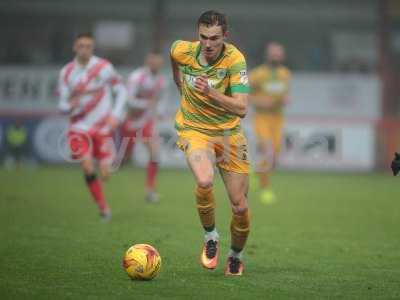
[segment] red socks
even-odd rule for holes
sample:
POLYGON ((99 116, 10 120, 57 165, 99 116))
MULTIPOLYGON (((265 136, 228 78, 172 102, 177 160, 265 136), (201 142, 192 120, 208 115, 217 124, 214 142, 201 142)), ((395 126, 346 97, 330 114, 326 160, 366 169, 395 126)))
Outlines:
POLYGON ((109 208, 105 200, 101 181, 96 178, 98 177, 94 174, 90 174, 92 175, 86 175, 85 177, 87 185, 91 193, 99 208, 102 212, 109 208))
POLYGON ((147 168, 146 187, 151 190, 154 190, 155 188, 156 177, 158 170, 158 162, 153 161, 149 161, 147 168))

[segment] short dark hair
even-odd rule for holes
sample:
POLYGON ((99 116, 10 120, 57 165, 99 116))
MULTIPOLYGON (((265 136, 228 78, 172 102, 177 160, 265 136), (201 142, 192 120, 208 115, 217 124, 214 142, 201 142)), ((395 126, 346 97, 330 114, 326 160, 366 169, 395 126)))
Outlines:
POLYGON ((77 40, 81 38, 87 38, 94 39, 94 37, 92 33, 90 32, 81 32, 76 35, 74 40, 76 41, 77 40))
POLYGON ((149 55, 158 55, 162 56, 162 52, 155 48, 153 49, 152 49, 146 54, 149 55))
POLYGON ((226 16, 223 14, 213 10, 211 10, 204 12, 199 18, 197 24, 197 26, 203 25, 207 26, 207 27, 216 25, 217 26, 221 26, 222 28, 222 32, 224 33, 226 32, 228 28, 226 16))

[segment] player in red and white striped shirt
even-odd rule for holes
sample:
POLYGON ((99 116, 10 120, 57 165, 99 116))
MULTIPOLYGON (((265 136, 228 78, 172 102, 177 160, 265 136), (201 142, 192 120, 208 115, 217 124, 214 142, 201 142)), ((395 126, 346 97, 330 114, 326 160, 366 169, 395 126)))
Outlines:
POLYGON ((98 159, 101 179, 106 179, 110 173, 110 166, 115 154, 114 144, 112 134, 122 120, 127 96, 126 89, 120 77, 110 62, 106 60, 93 55, 94 47, 94 38, 89 34, 79 34, 75 40, 73 49, 76 55, 74 60, 69 63, 61 70, 59 78, 59 109, 70 116, 70 126, 68 134, 68 140, 72 158, 80 161, 88 187, 100 210, 101 215, 105 218, 111 218, 111 212, 103 193, 101 180, 97 178, 93 159, 98 159))
POLYGON ((158 202, 158 197, 156 190, 156 179, 158 168, 159 142, 159 135, 156 129, 156 107, 161 94, 166 82, 164 77, 159 73, 163 65, 163 60, 162 56, 156 53, 149 53, 146 58, 144 66, 135 70, 130 74, 127 82, 128 96, 128 110, 127 117, 121 128, 121 137, 127 142, 127 146, 124 159, 126 161, 130 158, 136 139, 142 140, 147 149, 150 157, 147 168, 146 186, 147 194, 146 199, 150 202, 158 202))

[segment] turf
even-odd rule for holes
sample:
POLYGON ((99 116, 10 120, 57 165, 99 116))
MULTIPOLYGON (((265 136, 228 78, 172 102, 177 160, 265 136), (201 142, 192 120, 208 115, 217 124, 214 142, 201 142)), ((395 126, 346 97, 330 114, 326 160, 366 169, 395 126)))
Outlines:
POLYGON ((113 209, 113 220, 107 224, 100 220, 94 205, 89 199, 79 168, 59 168, 33 170, 0 171, 0 299, 319 299, 400 299, 400 181, 385 174, 357 174, 277 173, 274 178, 274 186, 280 201, 267 207, 258 202, 256 192, 250 193, 250 204, 252 211, 252 230, 245 257, 245 274, 240 278, 224 278, 223 268, 228 247, 230 211, 221 181, 216 181, 217 223, 222 239, 222 256, 218 269, 209 273, 200 267, 198 258, 202 240, 202 235, 193 200, 193 179, 187 171, 163 170, 158 178, 162 202, 158 205, 149 205, 144 202, 144 172, 139 169, 124 169, 114 175, 106 187, 106 193, 113 209), (129 246, 136 243, 149 243, 157 247, 163 258, 162 272, 155 280, 148 282, 136 282, 129 279, 121 266, 122 255, 129 246))

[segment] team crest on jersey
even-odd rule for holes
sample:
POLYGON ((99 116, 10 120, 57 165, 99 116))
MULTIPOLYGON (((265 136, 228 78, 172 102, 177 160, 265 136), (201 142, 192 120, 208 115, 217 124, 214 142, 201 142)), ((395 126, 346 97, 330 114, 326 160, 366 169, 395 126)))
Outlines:
POLYGON ((227 70, 225 69, 217 69, 216 74, 216 75, 218 79, 222 79, 226 76, 227 72, 227 70))

